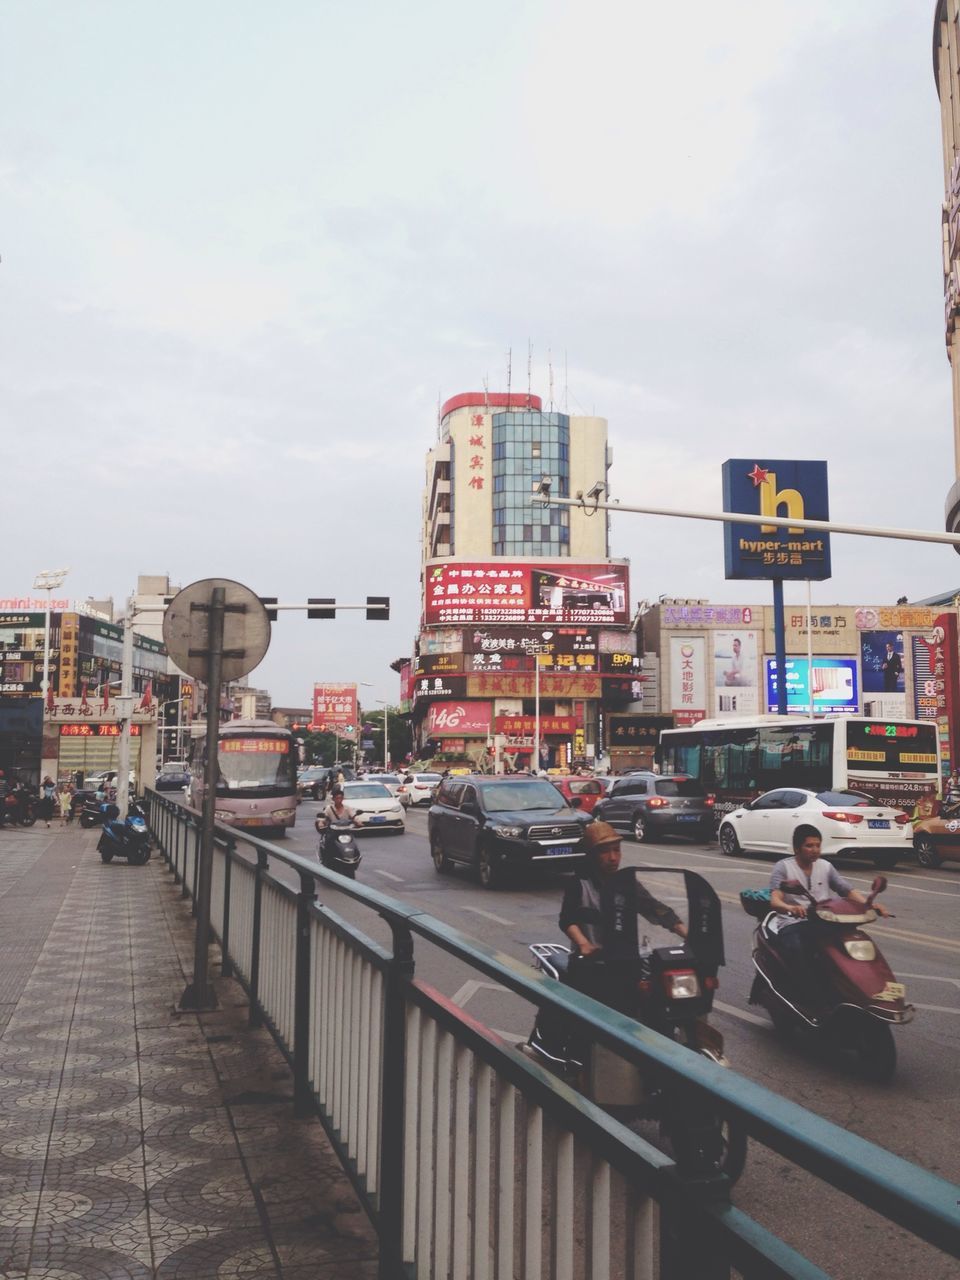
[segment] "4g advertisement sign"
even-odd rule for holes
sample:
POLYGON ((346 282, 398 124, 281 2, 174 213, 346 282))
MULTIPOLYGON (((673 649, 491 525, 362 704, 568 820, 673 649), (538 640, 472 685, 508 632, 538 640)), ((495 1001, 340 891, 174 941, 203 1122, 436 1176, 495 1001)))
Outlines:
POLYGON ((315 684, 313 692, 313 719, 311 729, 326 732, 331 732, 342 738, 355 739, 357 734, 358 709, 357 704, 357 684, 315 684))

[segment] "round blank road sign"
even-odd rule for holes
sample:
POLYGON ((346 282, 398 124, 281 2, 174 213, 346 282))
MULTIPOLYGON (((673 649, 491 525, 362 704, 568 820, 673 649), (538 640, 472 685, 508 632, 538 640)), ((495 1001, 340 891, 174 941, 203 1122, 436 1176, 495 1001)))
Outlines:
POLYGON ((266 609, 255 594, 246 586, 229 579, 208 579, 195 582, 184 588, 173 598, 165 613, 163 621, 163 638, 169 654, 180 668, 195 678, 206 681, 208 676, 209 608, 213 589, 224 588, 225 601, 223 649, 226 656, 231 651, 242 651, 243 656, 223 658, 222 681, 227 682, 244 677, 261 662, 269 647, 271 628, 266 609), (205 605, 207 609, 197 609, 193 605, 205 605))

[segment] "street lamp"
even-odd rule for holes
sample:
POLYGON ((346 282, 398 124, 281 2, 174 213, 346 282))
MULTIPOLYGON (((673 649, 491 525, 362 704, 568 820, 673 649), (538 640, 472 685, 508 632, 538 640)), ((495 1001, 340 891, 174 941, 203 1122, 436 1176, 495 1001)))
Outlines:
POLYGON ((389 755, 388 732, 388 704, 385 700, 376 699, 377 703, 384 707, 384 766, 385 772, 389 771, 389 755))
POLYGON ((50 604, 52 591, 59 588, 69 572, 69 568, 40 571, 34 582, 34 590, 42 590, 47 593, 45 609, 44 645, 42 688, 42 694, 45 700, 48 696, 49 682, 49 644, 50 622, 50 604))

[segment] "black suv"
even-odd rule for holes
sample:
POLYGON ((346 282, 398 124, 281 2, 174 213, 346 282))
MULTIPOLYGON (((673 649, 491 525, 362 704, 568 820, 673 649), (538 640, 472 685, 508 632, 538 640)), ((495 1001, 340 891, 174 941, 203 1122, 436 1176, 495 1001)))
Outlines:
POLYGON ((618 830, 630 832, 639 841, 644 841, 656 834, 680 834, 704 841, 713 840, 715 831, 714 798, 707 795, 700 783, 685 775, 662 775, 638 771, 615 779, 606 794, 593 809, 593 817, 608 823, 618 830))
POLYGON ((431 854, 437 871, 444 874, 454 862, 473 865, 483 886, 493 888, 508 870, 524 869, 546 864, 565 870, 578 866, 584 861, 582 834, 591 817, 565 805, 554 786, 546 778, 474 775, 444 778, 427 818, 431 854))

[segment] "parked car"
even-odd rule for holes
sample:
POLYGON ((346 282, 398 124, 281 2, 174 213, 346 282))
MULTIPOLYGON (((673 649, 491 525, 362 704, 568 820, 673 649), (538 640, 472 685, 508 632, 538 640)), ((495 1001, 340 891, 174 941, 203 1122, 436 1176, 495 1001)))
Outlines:
POLYGON ((929 868, 936 868, 945 860, 960 860, 960 805, 944 802, 937 813, 918 822, 913 829, 913 848, 920 865, 929 868))
POLYGON ((551 776, 550 780, 569 804, 576 798, 580 803, 571 807, 579 807, 583 812, 591 813, 604 795, 605 787, 599 779, 574 775, 569 776, 551 776))
POLYGON ((660 775, 650 772, 635 772, 614 779, 607 793, 594 807, 593 816, 612 825, 615 829, 632 834, 637 841, 643 842, 657 835, 678 834, 706 842, 713 839, 715 827, 714 798, 708 795, 699 782, 685 775, 660 775))
POLYGON ((414 807, 421 804, 431 804, 442 779, 441 773, 411 773, 404 776, 398 793, 398 797, 405 807, 414 807))
POLYGON ((398 799, 378 780, 367 780, 356 782, 344 782, 344 800, 346 805, 356 811, 362 829, 377 829, 392 830, 399 834, 405 830, 405 821, 403 809, 398 799))
POLYGON ((317 765, 305 768, 298 777, 297 782, 298 795, 305 798, 309 797, 318 801, 325 793, 325 782, 328 771, 326 767, 317 765))
POLYGON ((909 855, 914 834, 907 814, 894 808, 878 804, 865 794, 849 790, 812 791, 780 788, 766 793, 724 817, 719 830, 720 847, 725 854, 732 856, 742 851, 770 853, 783 858, 791 855, 793 830, 800 824, 812 824, 821 834, 823 856, 831 859, 843 856, 869 857, 877 868, 889 868, 909 855))
POLYGON ((551 782, 542 778, 471 775, 444 778, 428 816, 428 838, 436 872, 445 874, 455 862, 474 867, 482 885, 491 889, 504 878, 505 873, 548 865, 558 870, 579 867, 585 858, 581 836, 591 816, 566 805, 551 782))
POLYGON ((186 768, 170 769, 165 765, 155 780, 154 786, 157 792, 183 790, 189 786, 191 779, 191 774, 186 768))

